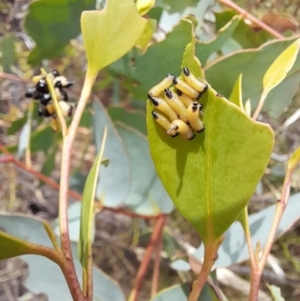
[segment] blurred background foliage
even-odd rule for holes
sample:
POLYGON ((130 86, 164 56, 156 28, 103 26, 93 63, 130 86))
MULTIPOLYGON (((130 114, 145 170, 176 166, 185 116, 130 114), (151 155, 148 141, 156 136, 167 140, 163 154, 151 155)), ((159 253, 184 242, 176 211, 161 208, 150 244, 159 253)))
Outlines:
MULTIPOLYGON (((158 290, 192 279, 194 263, 188 254, 195 252, 195 258, 201 258, 202 252, 198 236, 186 221, 174 211, 173 205, 156 175, 148 147, 145 117, 146 92, 168 73, 180 74, 182 55, 186 46, 191 41, 191 26, 183 18, 194 21, 197 40, 196 53, 204 67, 206 78, 214 88, 228 98, 240 73, 243 73, 243 101, 251 99, 252 109, 256 106, 262 90, 262 77, 271 63, 294 40, 293 36, 299 33, 300 4, 296 0, 239 1, 235 3, 273 28, 286 38, 280 41, 219 3, 211 0, 197 0, 181 1, 159 0, 146 16, 148 23, 145 31, 134 49, 120 59, 101 71, 93 88, 92 96, 80 123, 72 155, 72 174, 69 187, 78 195, 70 199, 70 222, 72 241, 77 242, 80 206, 78 202, 87 176, 100 145, 102 128, 106 124, 110 130, 105 156, 110 160, 108 167, 101 166, 97 197, 102 198, 105 194, 104 203, 108 208, 95 215, 94 248, 94 259, 97 266, 118 282, 124 294, 128 295, 135 282, 135 277, 155 223, 150 217, 161 213, 169 215, 163 233, 162 258, 158 290), (141 217, 129 217, 120 208, 141 217)), ((86 59, 80 29, 81 11, 104 7, 104 1, 80 0, 7 1, 0 2, 0 48, 1 52, 0 91, 0 143, 16 157, 15 161, 1 164, 0 185, 0 209, 11 214, 20 213, 38 216, 52 222, 55 229, 58 206, 57 186, 48 181, 47 185, 32 171, 37 171, 58 184, 59 178, 61 135, 50 130, 48 121, 37 117, 35 103, 23 97, 33 75, 38 74, 40 66, 49 71, 56 69, 76 84, 68 91, 71 101, 76 103, 80 93, 86 68, 86 59)), ((285 172, 285 163, 289 155, 299 145, 300 115, 299 107, 300 55, 286 78, 267 98, 260 120, 270 124, 276 133, 276 142, 271 161, 249 205, 254 241, 265 241, 273 215, 274 205, 279 197, 285 172)), ((278 233, 281 237, 273 247, 272 252, 278 263, 266 269, 263 277, 264 283, 274 284, 280 288, 285 300, 300 300, 300 246, 299 171, 294 174, 292 185, 292 196, 278 233)), ((238 225, 234 224, 226 234, 226 239, 220 251, 216 267, 229 269, 240 280, 249 280, 250 269, 247 263, 248 257, 242 232, 238 225)), ((55 285, 37 286, 35 269, 39 268, 34 259, 23 258, 29 266, 29 280, 25 283, 30 290, 47 293, 49 300, 55 299, 51 293, 55 285)), ((229 300, 248 300, 232 278, 218 276, 220 285, 229 300)), ((139 300, 149 300, 152 283, 153 261, 148 269, 139 300)), ((0 226, 7 228, 8 222, 1 217, 0 226)), ((174 286, 174 291, 165 292, 174 296, 179 288, 174 286)), ((22 220, 29 228, 38 226, 22 220)), ((121 292, 115 300, 123 299, 121 292)), ((262 289, 268 293, 267 287, 263 284, 262 289)), ((108 277, 109 284, 114 282, 108 277)))

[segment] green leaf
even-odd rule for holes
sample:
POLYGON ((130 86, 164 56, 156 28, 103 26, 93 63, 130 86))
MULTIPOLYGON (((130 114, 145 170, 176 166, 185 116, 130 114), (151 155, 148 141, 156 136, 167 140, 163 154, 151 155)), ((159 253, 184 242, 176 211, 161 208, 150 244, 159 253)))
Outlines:
POLYGON ((273 132, 268 125, 255 122, 249 118, 238 108, 223 97, 219 97, 213 89, 209 88, 201 100, 204 106, 204 114, 203 119, 206 126, 205 132, 200 134, 192 141, 185 140, 180 136, 174 139, 167 135, 164 129, 157 124, 151 114, 153 107, 148 101, 147 110, 147 124, 150 149, 159 177, 178 210, 192 225, 200 235, 204 243, 215 241, 222 235, 235 220, 246 205, 254 192, 257 184, 262 176, 267 165, 272 151, 274 138, 273 132))
POLYGON ((203 65, 206 65, 208 58, 214 53, 216 53, 220 51, 222 47, 228 40, 232 35, 235 30, 239 24, 241 22, 240 17, 236 16, 221 28, 217 33, 217 34, 216 38, 211 41, 207 42, 197 42, 196 45, 196 55, 200 60, 203 65))
POLYGON ((288 162, 288 168, 293 169, 294 169, 299 162, 300 160, 300 147, 298 147, 291 156, 288 162))
MULTIPOLYGON (((247 244, 245 238, 244 231, 241 226, 240 222, 235 222, 228 230, 225 234, 225 238, 218 252, 218 258, 215 264, 215 268, 225 267, 248 260, 249 258, 249 254, 247 244)), ((274 204, 256 213, 249 215, 249 222, 253 247, 254 249, 258 240, 263 248, 268 238, 276 210, 277 204, 274 204)), ((288 231, 300 218, 300 208, 299 204, 300 200, 300 192, 290 197, 288 204, 282 217, 275 237, 278 238, 288 231)), ((193 255, 195 257, 200 260, 203 258, 204 250, 203 243, 193 255)), ((243 218, 243 214, 241 214, 239 219, 243 218)))
POLYGON ((79 259, 82 265, 83 269, 88 270, 90 260, 91 262, 92 254, 91 238, 92 232, 92 221, 94 217, 94 213, 93 206, 94 202, 97 184, 100 168, 105 146, 107 134, 107 128, 105 128, 100 149, 87 178, 84 189, 82 200, 81 212, 80 235, 78 246, 79 259))
MULTIPOLYGON (((187 301, 188 295, 190 291, 190 286, 187 282, 183 284, 179 285, 178 284, 167 288, 161 291, 150 300, 151 301, 171 301, 169 300, 176 301, 187 301)), ((211 288, 207 285, 205 285, 198 299, 198 301, 213 301, 213 293, 211 293, 211 288)))
POLYGON ((18 147, 17 158, 18 158, 22 157, 26 150, 29 146, 31 130, 31 120, 27 120, 20 133, 18 147))
POLYGON ((139 16, 136 6, 132 0, 125 0, 121 1, 117 0, 107 0, 104 9, 100 11, 87 11, 82 13, 81 20, 81 26, 89 67, 91 74, 97 74, 99 70, 100 70, 118 59, 128 52, 136 43, 138 39, 144 31, 147 21, 143 18, 139 16))
POLYGON ((96 197, 105 205, 111 207, 116 207, 123 203, 128 193, 130 184, 130 177, 129 160, 123 144, 120 137, 106 111, 102 104, 94 101, 93 106, 94 111, 93 122, 93 126, 94 138, 97 151, 98 153, 100 149, 104 127, 108 127, 108 136, 104 153, 104 157, 109 158, 110 162, 108 167, 102 166, 100 168, 101 179, 99 179, 97 188, 96 197))
POLYGON ((15 237, 4 232, 0 231, 0 242, 1 246, 0 251, 0 260, 22 255, 27 254, 38 254, 38 246, 34 244, 29 243, 21 239, 15 237))
MULTIPOLYGON (((48 177, 54 169, 55 167, 55 161, 56 155, 58 151, 58 144, 54 143, 56 144, 52 144, 46 155, 46 159, 43 165, 41 172, 44 175, 48 177)), ((41 182, 41 184, 44 184, 44 182, 41 182)))
POLYGON ((263 90, 262 95, 267 96, 272 89, 278 85, 284 80, 296 61, 299 52, 300 42, 300 38, 286 48, 276 59, 271 65, 268 69, 263 78, 263 90))
POLYGON ((162 185, 160 180, 157 175, 149 152, 149 146, 146 137, 133 128, 118 122, 116 127, 126 148, 129 157, 131 176, 131 182, 129 194, 127 195, 124 203, 135 212, 140 214, 153 215, 160 213, 169 214, 173 209, 173 204, 162 185))
POLYGON ((15 36, 12 34, 10 34, 3 38, 1 47, 2 57, 1 59, 4 73, 5 72, 9 72, 10 70, 10 66, 12 66, 14 64, 15 60, 15 48, 14 50, 15 36))
POLYGON ((155 0, 137 0, 136 3, 137 8, 140 15, 144 15, 150 11, 153 7, 155 4, 155 0))
POLYGON ((25 123, 26 125, 27 119, 27 112, 26 112, 24 117, 21 118, 12 122, 10 127, 9 127, 7 131, 7 135, 12 135, 14 134, 24 126, 25 123))
POLYGON ((274 285, 271 285, 267 284, 267 286, 270 291, 272 296, 272 300, 275 301, 284 301, 286 300, 282 297, 281 293, 281 289, 278 287, 274 285))
POLYGON ((143 33, 138 40, 136 44, 136 46, 142 50, 144 52, 151 41, 153 37, 153 35, 157 27, 157 21, 154 19, 148 19, 147 22, 145 29, 143 33))
POLYGON ((169 73, 179 74, 181 72, 180 67, 182 60, 182 55, 188 43, 190 43, 193 32, 193 26, 191 22, 185 19, 180 22, 173 30, 173 31, 166 36, 166 39, 159 43, 157 43, 147 49, 147 52, 143 55, 138 51, 133 51, 110 66, 108 70, 117 75, 124 75, 128 84, 127 88, 139 99, 144 100, 147 96, 148 90, 165 77, 169 73), (133 67, 132 61, 136 61, 133 67), (156 63, 148 64, 150 62, 158 62, 156 63), (136 83, 139 85, 134 85, 131 83, 136 83))
POLYGON ((95 0, 45 0, 41 1, 35 1, 31 2, 25 22, 25 28, 29 35, 34 39, 36 46, 31 53, 28 59, 28 63, 36 65, 43 59, 48 58, 48 59, 56 57, 63 54, 63 49, 68 43, 72 39, 78 36, 80 32, 80 16, 82 11, 93 9, 95 6, 95 0))
POLYGON ((229 102, 230 101, 236 105, 243 110, 244 110, 244 108, 242 98, 242 74, 240 74, 234 86, 231 94, 229 98, 229 102))
MULTIPOLYGON (((295 37, 291 39, 278 40, 267 43, 258 49, 252 49, 240 51, 224 57, 211 64, 205 71, 206 79, 212 86, 217 87, 217 91, 226 97, 229 97, 239 74, 243 74, 243 81, 242 85, 243 99, 251 99, 252 108, 256 108, 263 90, 262 81, 264 75, 272 63, 287 47, 295 41, 295 37)), ((280 115, 285 107, 291 102, 292 98, 297 91, 300 80, 299 71, 300 73, 300 55, 298 54, 297 59, 293 67, 283 82, 272 90, 269 94, 264 105, 264 110, 269 113, 272 117, 276 117, 280 115)))
MULTIPOLYGON (((46 294, 49 301, 55 301, 59 300, 68 301, 73 301, 69 288, 59 267, 53 262, 42 256, 30 255, 26 255, 21 258, 28 264, 29 270, 28 277, 26 278, 25 285, 28 289, 37 294, 42 292, 46 294)), ((0 227, 3 227, 8 233, 26 241, 49 247, 53 246, 44 228, 44 224, 40 220, 18 215, 13 215, 9 216, 0 214, 0 227)), ((119 285, 102 271, 94 266, 93 269, 94 293, 94 300, 109 301, 125 301, 125 298, 119 285)), ((72 250, 74 261, 76 271, 80 282, 82 269, 79 261, 77 257, 76 245, 72 243, 72 250)), ((1 243, 0 254, 2 247, 1 243)))
POLYGON ((107 108, 109 114, 111 118, 114 122, 119 121, 123 122, 129 126, 134 128, 141 132, 141 133, 146 135, 147 133, 146 122, 145 118, 146 116, 144 111, 138 110, 126 110, 125 108, 113 106, 111 106, 107 108))

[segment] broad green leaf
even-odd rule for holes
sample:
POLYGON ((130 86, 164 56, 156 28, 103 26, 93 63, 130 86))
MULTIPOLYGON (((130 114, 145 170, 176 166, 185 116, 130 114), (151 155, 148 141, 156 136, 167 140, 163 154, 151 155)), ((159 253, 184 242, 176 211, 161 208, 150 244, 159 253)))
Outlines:
POLYGON ((121 137, 128 154, 130 162, 131 178, 131 184, 129 193, 126 197, 124 204, 130 208, 135 212, 140 214, 153 215, 161 213, 169 214, 173 209, 173 204, 161 183, 161 182, 156 173, 149 151, 149 146, 146 137, 133 128, 121 123, 117 123, 116 127, 121 137))
POLYGON ((123 144, 120 137, 106 111, 102 104, 94 101, 93 107, 94 111, 93 122, 93 130, 95 143, 97 151, 99 152, 101 144, 104 127, 108 127, 108 135, 104 155, 105 158, 109 158, 110 162, 108 167, 102 166, 100 168, 100 172, 101 176, 98 182, 96 196, 105 206, 114 207, 118 206, 124 202, 129 190, 130 182, 130 175, 129 160, 123 144))
POLYGON ((140 15, 144 15, 150 11, 154 6, 155 4, 155 0, 137 0, 136 3, 137 8, 140 15))
POLYGON ((25 26, 26 30, 30 36, 34 39, 36 46, 31 53, 28 59, 29 64, 38 64, 43 59, 48 58, 53 58, 63 54, 63 49, 68 43, 72 39, 76 37, 80 34, 80 16, 82 11, 95 8, 96 0, 44 0, 42 1, 35 1, 31 2, 27 16, 26 15, 25 26))
POLYGON ((146 121, 146 117, 145 112, 144 112, 140 110, 126 110, 125 108, 119 107, 111 106, 107 108, 109 114, 111 118, 114 122, 119 121, 123 122, 129 126, 134 128, 141 132, 141 133, 146 135, 147 134, 146 121))
POLYGON ((42 151, 46 152, 50 148, 53 143, 55 134, 51 128, 50 129, 50 126, 41 130, 37 130, 33 133, 32 133, 30 141, 31 151, 33 153, 37 152, 38 151, 42 151))
POLYGON ((242 98, 242 74, 240 74, 234 86, 230 96, 228 100, 235 104, 240 108, 243 110, 244 110, 244 108, 242 98))
POLYGON ((274 285, 271 285, 267 284, 267 286, 270 291, 272 296, 272 300, 275 301, 284 301, 286 300, 282 297, 281 293, 281 289, 278 287, 274 285))
POLYGON ((101 145, 100 150, 95 160, 87 178, 84 189, 82 200, 81 212, 80 233, 79 241, 78 246, 79 259, 82 265, 83 269, 88 270, 89 264, 92 257, 92 245, 91 247, 92 239, 92 226, 94 215, 94 202, 97 184, 98 179, 99 175, 100 167, 104 151, 107 135, 107 128, 104 128, 104 131, 101 145))
MULTIPOLYGON (((171 301, 169 300, 176 301, 187 301, 190 290, 190 284, 186 283, 179 285, 178 284, 167 288, 161 291, 156 295, 152 298, 151 297, 150 301, 171 301)), ((205 285, 198 299, 198 301, 212 301, 214 300, 213 295, 215 295, 211 292, 211 288, 207 285, 205 285)))
POLYGON ((51 172, 54 170, 55 166, 55 161, 56 155, 58 151, 58 145, 59 144, 55 143, 53 144, 52 144, 46 155, 46 159, 44 163, 42 168, 41 173, 46 176, 50 176, 51 172))
MULTIPOLYGON (((26 255, 21 258, 28 264, 29 272, 24 285, 30 290, 36 294, 43 292, 47 295, 49 301, 56 301, 60 300, 67 301, 73 301, 68 287, 64 277, 59 267, 53 262, 41 256, 31 255, 26 255)), ((3 227, 11 235, 13 235, 21 239, 26 239, 27 242, 34 243, 49 247, 53 246, 45 230, 42 222, 36 219, 23 216, 15 215, 9 216, 0 214, 0 227, 3 227)), ((112 279, 96 267, 94 267, 93 270, 94 292, 94 301, 102 300, 103 301, 125 301, 125 298, 119 285, 112 279)), ((81 282, 82 277, 81 275, 82 271, 80 263, 77 257, 76 245, 72 243, 72 250, 75 267, 79 281, 81 282)))
POLYGON ((185 140, 180 136, 174 139, 167 135, 165 130, 156 123, 151 114, 153 107, 148 101, 147 110, 147 119, 148 135, 151 153, 158 174, 163 184, 178 210, 192 225, 200 235, 204 243, 215 241, 220 238, 223 234, 235 220, 247 203, 254 192, 257 184, 262 176, 270 158, 273 146, 273 133, 269 126, 253 121, 238 108, 216 93, 210 86, 206 94, 201 98, 201 102, 204 106, 204 114, 203 118, 206 128, 205 132, 200 134, 192 141, 185 140))
POLYGON ((187 44, 191 41, 193 26, 191 22, 187 20, 182 20, 174 29, 172 32, 167 35, 165 40, 148 48, 146 53, 143 56, 140 51, 133 51, 116 62, 109 67, 109 70, 116 75, 124 75, 129 84, 126 86, 135 96, 141 100, 145 99, 150 88, 156 84, 161 80, 169 73, 179 74, 181 72, 180 68, 182 61, 182 56, 187 44), (135 61, 135 66, 132 65, 132 61, 135 61))
POLYGON ((10 66, 12 66, 14 64, 15 60, 15 51, 14 47, 15 41, 15 36, 12 34, 8 34, 10 35, 5 36, 2 41, 1 50, 2 56, 1 60, 4 72, 9 72, 10 70, 10 66))
MULTIPOLYGON (((264 43, 274 38, 270 34, 263 30, 256 31, 242 20, 238 25, 233 33, 232 38, 227 41, 233 40, 237 42, 240 46, 240 47, 245 49, 248 48, 255 48, 260 46, 264 43)), ((235 17, 238 13, 232 10, 225 10, 227 11, 215 12, 216 23, 215 21, 216 30, 220 30, 223 27, 235 17)))
POLYGON ((145 29, 143 33, 138 40, 136 44, 136 46, 142 50, 144 52, 151 41, 154 33, 157 27, 157 21, 154 19, 148 19, 147 22, 145 29))
POLYGON ((19 130, 26 124, 27 118, 27 112, 26 112, 24 117, 21 118, 12 122, 10 127, 9 127, 7 131, 7 135, 12 135, 14 134, 19 130))
POLYGON ((222 47, 232 35, 235 30, 241 21, 240 17, 236 16, 236 17, 232 18, 232 20, 226 24, 217 32, 216 38, 210 41, 206 42, 200 42, 200 41, 196 43, 196 55, 200 60, 203 65, 206 65, 208 59, 212 54, 220 51, 222 47))
MULTIPOLYGON (((218 258, 215 264, 215 268, 226 267, 249 259, 249 254, 244 232, 239 222, 235 222, 228 230, 225 234, 225 238, 218 252, 218 258)), ((271 229, 277 205, 274 204, 256 213, 249 215, 249 222, 253 246, 254 249, 258 241, 263 249, 271 229)), ((300 208, 299 204, 300 200, 300 192, 291 196, 287 206, 280 222, 279 227, 276 233, 276 238, 280 237, 290 229, 300 218, 300 208)), ((195 257, 199 259, 203 258, 204 248, 202 244, 193 255, 195 257)))
POLYGON ((300 42, 300 38, 286 48, 276 59, 271 65, 268 69, 263 78, 263 90, 262 94, 266 97, 271 90, 278 85, 284 80, 296 61, 299 52, 300 42))
POLYGON ((0 246, 1 244, 0 253, 0 260, 22 255, 27 254, 39 254, 38 251, 38 247, 40 246, 30 243, 29 243, 24 240, 17 238, 2 231, 0 231, 0 246))
MULTIPOLYGON (((243 81, 242 85, 243 99, 251 99, 252 108, 256 108, 263 90, 262 81, 264 75, 274 60, 290 45, 295 41, 295 37, 291 39, 278 40, 267 43, 258 49, 252 49, 236 52, 222 58, 212 64, 206 68, 205 73, 206 79, 212 86, 217 88, 218 92, 227 97, 229 97, 239 74, 243 74, 243 81)), ((273 89, 269 94, 264 105, 264 110, 268 112, 272 117, 276 117, 280 115, 284 109, 291 101, 298 88, 300 81, 300 55, 298 54, 297 59, 293 67, 283 82, 273 89)))
POLYGON ((136 6, 132 0, 125 0, 121 1, 117 0, 107 0, 104 9, 100 11, 87 11, 82 13, 81 20, 81 28, 90 72, 95 75, 100 70, 118 59, 128 52, 136 43, 143 32, 147 22, 146 20, 139 16, 136 6))

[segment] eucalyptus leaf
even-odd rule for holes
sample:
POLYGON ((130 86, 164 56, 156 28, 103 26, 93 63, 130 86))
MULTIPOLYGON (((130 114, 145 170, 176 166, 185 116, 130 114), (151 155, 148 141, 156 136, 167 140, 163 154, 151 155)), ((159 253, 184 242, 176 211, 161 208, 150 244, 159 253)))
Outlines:
MULTIPOLYGON (((26 287, 34 293, 37 294, 42 292, 45 293, 50 301, 64 300, 65 301, 73 301, 64 277, 58 265, 44 257, 35 255, 25 255, 21 257, 29 265, 29 273, 25 283, 26 287)), ((18 215, 13 215, 9 216, 0 214, 0 227, 2 227, 11 235, 13 235, 20 239, 26 240, 29 243, 35 243, 52 248, 52 244, 44 228, 43 222, 36 219, 18 215)), ((94 295, 93 301, 103 300, 101 301, 125 301, 125 298, 121 289, 117 283, 96 267, 93 267, 94 295)), ((76 254, 76 244, 72 244, 72 250, 75 267, 79 281, 81 282, 81 266, 76 254)))
POLYGON ((107 134, 107 128, 105 128, 99 152, 95 160, 87 178, 84 189, 82 199, 81 211, 80 226, 80 235, 79 239, 78 248, 79 259, 82 265, 83 269, 88 270, 89 266, 89 263, 92 259, 92 233, 94 214, 94 202, 97 184, 100 168, 105 146, 107 134))
POLYGON ((240 108, 243 110, 244 110, 243 102, 242 97, 242 74, 240 74, 234 86, 231 94, 229 98, 229 102, 230 101, 235 104, 240 108))
MULTIPOLYGON (((273 147, 274 136, 272 131, 268 125, 255 122, 243 113, 240 109, 218 94, 210 87, 201 99, 204 114, 203 118, 206 128, 205 132, 198 134, 193 141, 186 140, 181 136, 172 139, 166 132, 153 118, 151 112, 153 108, 152 104, 148 101, 147 110, 147 122, 150 151, 158 174, 165 188, 179 211, 192 225, 200 235, 204 243, 215 241, 220 238, 223 234, 236 219, 251 197, 269 161, 273 147)), ((185 63, 196 64, 193 55, 190 59, 182 58, 185 63)), ((190 51, 183 55, 190 55, 190 51)), ((191 65, 187 65, 191 70, 191 65)))
POLYGON ((82 13, 81 20, 81 28, 90 71, 92 74, 96 75, 98 71, 120 58, 130 50, 135 44, 144 31, 147 21, 143 18, 139 16, 135 3, 131 0, 125 0, 121 1, 117 0, 107 0, 104 8, 100 11, 86 11, 82 13))
POLYGON ((282 297, 281 293, 281 289, 279 287, 272 285, 267 284, 267 286, 271 293, 273 301, 284 301, 286 300, 282 297))
POLYGON ((293 66, 297 58, 299 52, 300 42, 300 38, 286 48, 276 59, 271 65, 268 69, 263 78, 263 90, 262 94, 265 98, 271 90, 282 82, 285 78, 293 66))

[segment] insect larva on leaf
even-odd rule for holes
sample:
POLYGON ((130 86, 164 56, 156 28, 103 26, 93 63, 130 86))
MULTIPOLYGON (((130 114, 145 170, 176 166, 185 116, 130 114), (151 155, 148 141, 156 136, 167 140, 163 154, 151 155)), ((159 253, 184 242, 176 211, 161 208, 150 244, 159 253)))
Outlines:
POLYGON ((62 76, 58 76, 54 78, 53 82, 53 86, 60 89, 67 88, 71 87, 74 83, 68 80, 67 79, 66 77, 62 76))
POLYGON ((195 101, 190 97, 182 92, 181 90, 177 89, 177 94, 182 103, 186 106, 184 107, 187 107, 195 101))
POLYGON ((159 97, 160 95, 163 91, 171 86, 173 82, 173 75, 169 74, 160 82, 160 83, 156 85, 152 88, 150 90, 148 94, 149 98, 152 97, 159 97))
POLYGON ((153 97, 149 95, 148 95, 150 100, 157 109, 169 117, 171 121, 172 121, 179 118, 178 117, 176 113, 167 102, 167 101, 161 98, 153 97))
MULTIPOLYGON (((152 111, 152 115, 153 117, 159 125, 161 125, 164 129, 168 131, 171 125, 171 123, 167 117, 162 114, 159 113, 155 111, 152 111)), ((172 137, 175 137, 179 135, 179 133, 177 131, 173 130, 167 133, 172 137)))
POLYGON ((185 139, 192 140, 195 138, 195 134, 193 133, 191 129, 184 121, 180 120, 174 120, 171 124, 171 125, 167 133, 169 133, 174 130, 181 134, 185 139))
POLYGON ((184 81, 179 78, 175 76, 173 78, 173 82, 177 89, 178 89, 195 100, 195 99, 199 99, 201 96, 203 94, 198 92, 184 81))
POLYGON ((203 122, 200 120, 199 115, 200 114, 202 114, 202 105, 197 102, 193 102, 187 109, 187 116, 191 127, 199 133, 204 131, 205 129, 203 122))
POLYGON ((176 93, 171 91, 170 89, 165 89, 165 92, 166 100, 171 107, 172 107, 179 117, 179 118, 185 122, 188 122, 187 115, 187 111, 185 106, 181 101, 176 93))
POLYGON ((191 73, 187 67, 186 67, 184 68, 183 69, 183 75, 185 80, 188 84, 189 85, 197 91, 201 93, 205 93, 207 91, 208 87, 208 85, 199 80, 191 73))

